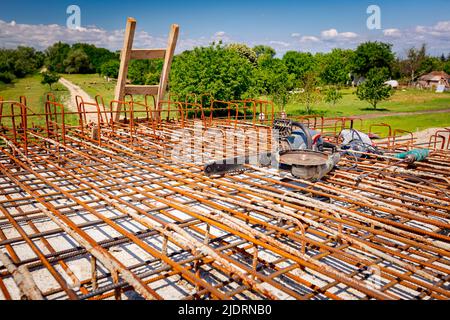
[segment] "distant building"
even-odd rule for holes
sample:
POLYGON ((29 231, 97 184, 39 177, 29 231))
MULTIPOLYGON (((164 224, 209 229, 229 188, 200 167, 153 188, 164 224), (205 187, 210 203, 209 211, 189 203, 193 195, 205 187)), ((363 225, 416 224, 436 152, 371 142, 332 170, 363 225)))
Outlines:
POLYGON ((366 78, 362 76, 359 76, 355 74, 349 74, 350 79, 352 87, 356 87, 360 85, 366 81, 366 78))
POLYGON ((385 84, 391 86, 391 88, 396 89, 399 87, 399 82, 396 80, 388 80, 390 81, 386 81, 385 84))
POLYGON ((435 88, 443 84, 446 88, 450 88, 450 75, 443 71, 434 71, 430 73, 425 75, 424 75, 419 78, 418 85, 423 88, 435 88))

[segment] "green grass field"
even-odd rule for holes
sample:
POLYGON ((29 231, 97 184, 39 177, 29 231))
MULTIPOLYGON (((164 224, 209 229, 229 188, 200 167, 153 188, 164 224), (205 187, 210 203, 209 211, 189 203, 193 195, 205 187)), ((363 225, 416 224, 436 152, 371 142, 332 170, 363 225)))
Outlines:
MULTIPOLYGON (((435 128, 450 127, 450 114, 444 114, 425 114, 409 116, 394 116, 382 117, 374 119, 368 119, 363 122, 363 131, 368 131, 370 125, 375 124, 385 123, 390 125, 394 129, 402 129, 411 132, 416 132, 424 130, 430 128, 435 128)), ((382 137, 387 137, 387 130, 379 129, 382 137)))
POLYGON ((116 83, 115 81, 107 82, 103 77, 96 74, 63 74, 62 77, 70 81, 80 87, 85 91, 94 99, 96 95, 100 95, 104 98, 105 104, 109 104, 110 101, 114 99, 114 92, 116 83))
MULTIPOLYGON (((0 84, 0 97, 2 97, 4 101, 19 101, 20 96, 25 96, 27 101, 27 105, 30 111, 28 113, 42 114, 45 113, 45 101, 47 93, 52 92, 55 96, 58 102, 65 103, 69 97, 69 93, 66 87, 58 83, 53 85, 51 91, 49 86, 41 84, 41 75, 34 75, 25 78, 16 80, 13 84, 0 84)), ((31 120, 31 124, 41 125, 45 125, 45 118, 42 116, 35 116, 30 118, 31 120)), ((69 123, 76 123, 77 119, 76 115, 67 115, 66 122, 69 123)), ((4 107, 5 114, 9 114, 9 108, 4 107)))
MULTIPOLYGON (((367 131, 370 125, 375 124, 386 123, 390 125, 395 129, 401 129, 413 132, 435 127, 446 127, 450 126, 450 112, 446 113, 399 115, 394 115, 397 113, 424 112, 434 110, 445 110, 450 109, 450 92, 439 94, 432 91, 412 89, 396 91, 394 95, 387 101, 380 103, 375 111, 366 101, 360 101, 354 93, 355 89, 345 89, 343 92, 343 98, 335 106, 323 102, 318 104, 313 108, 316 113, 328 117, 359 116, 366 116, 371 118, 364 119, 362 130, 367 131)), ((287 114, 300 115, 304 113, 305 107, 298 103, 292 103, 286 106, 287 114)), ((381 132, 381 136, 385 136, 384 132, 381 132)), ((359 121, 355 124, 359 127, 359 121)))
POLYGON ((5 100, 19 101, 19 96, 26 96, 27 100, 27 105, 36 113, 40 113, 44 112, 44 107, 45 95, 50 92, 52 92, 57 97, 58 101, 62 101, 68 97, 69 93, 67 89, 59 83, 53 85, 51 91, 49 86, 41 84, 41 75, 34 75, 23 79, 19 79, 12 84, 0 84, 0 96, 5 100))
MULTIPOLYGON (((343 99, 338 102, 335 106, 323 102, 316 105, 313 109, 319 111, 329 117, 340 116, 352 116, 370 114, 376 115, 381 114, 403 112, 414 112, 428 110, 437 110, 450 109, 450 92, 439 94, 425 90, 409 89, 404 91, 400 90, 396 91, 394 95, 387 101, 380 103, 376 110, 373 110, 369 104, 364 101, 360 101, 354 93, 355 89, 346 89, 342 91, 343 95, 343 99)), ((300 114, 304 111, 305 107, 297 103, 291 103, 286 107, 286 111, 290 114, 300 114)))

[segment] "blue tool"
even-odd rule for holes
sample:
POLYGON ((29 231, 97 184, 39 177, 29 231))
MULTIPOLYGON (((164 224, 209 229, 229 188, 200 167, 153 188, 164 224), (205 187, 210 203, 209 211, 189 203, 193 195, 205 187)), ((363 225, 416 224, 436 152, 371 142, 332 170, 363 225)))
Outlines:
POLYGON ((413 163, 423 161, 427 159, 429 155, 429 150, 425 149, 415 149, 410 151, 398 154, 397 153, 394 157, 401 160, 397 162, 380 169, 364 174, 360 175, 356 180, 358 185, 364 178, 365 178, 371 175, 382 172, 391 167, 396 166, 402 163, 413 164, 413 163))
POLYGON ((398 154, 395 155, 396 158, 406 160, 407 163, 411 163, 423 161, 427 159, 429 155, 429 150, 427 149, 415 149, 410 151, 398 154))

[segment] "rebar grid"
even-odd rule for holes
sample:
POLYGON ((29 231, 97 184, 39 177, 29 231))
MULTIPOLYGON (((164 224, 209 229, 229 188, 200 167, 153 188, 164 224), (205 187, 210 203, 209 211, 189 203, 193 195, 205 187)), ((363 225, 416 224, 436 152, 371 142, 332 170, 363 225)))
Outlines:
MULTIPOLYGON (((27 128, 26 111, 22 106, 21 114, 10 116, 14 125, 2 127, 2 153, 0 157, 0 299, 137 299, 322 299, 450 299, 449 151, 434 150, 427 161, 416 163, 414 168, 399 164, 369 176, 358 184, 359 174, 369 174, 393 162, 392 157, 343 158, 337 169, 317 183, 300 180, 280 171, 248 165, 246 171, 223 177, 205 177, 202 163, 225 156, 225 151, 231 149, 234 155, 251 154, 263 149, 253 140, 255 131, 262 135, 272 132, 270 128, 251 121, 209 118, 208 128, 224 133, 224 144, 216 146, 203 139, 205 119, 188 119, 182 109, 178 119, 154 122, 151 117, 136 119, 131 106, 128 120, 116 123, 101 120, 99 125, 64 126, 64 113, 48 109, 47 126, 40 130, 27 128), (187 158, 173 158, 173 151, 185 144, 200 145, 200 151, 187 158), (240 138, 245 142, 238 147, 233 142, 240 138)), ((405 148, 391 145, 390 150, 405 148)))

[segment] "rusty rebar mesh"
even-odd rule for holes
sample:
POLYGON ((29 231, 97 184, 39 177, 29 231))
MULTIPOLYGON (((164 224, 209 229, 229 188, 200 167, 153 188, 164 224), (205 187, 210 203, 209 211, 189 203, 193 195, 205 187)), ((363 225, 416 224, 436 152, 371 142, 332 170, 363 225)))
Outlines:
MULTIPOLYGON (((317 183, 300 180, 278 170, 248 166, 246 171, 221 177, 205 177, 202 163, 224 156, 223 145, 217 147, 200 139, 199 120, 152 121, 148 119, 97 126, 63 126, 55 120, 43 128, 2 126, 0 163, 0 299, 215 299, 450 299, 450 224, 449 207, 450 151, 433 150, 428 160, 414 165, 398 164, 376 173, 357 183, 358 176, 394 164, 390 157, 342 158, 338 168, 317 183), (188 132, 188 143, 200 144, 202 152, 193 153, 191 158, 173 158, 173 152, 188 132)), ((211 119, 207 128, 228 132, 227 143, 246 134, 247 128, 262 133, 271 131, 270 127, 248 122, 211 119)), ((259 146, 246 139, 244 147, 235 149, 235 154, 248 154, 260 150, 259 146)))

